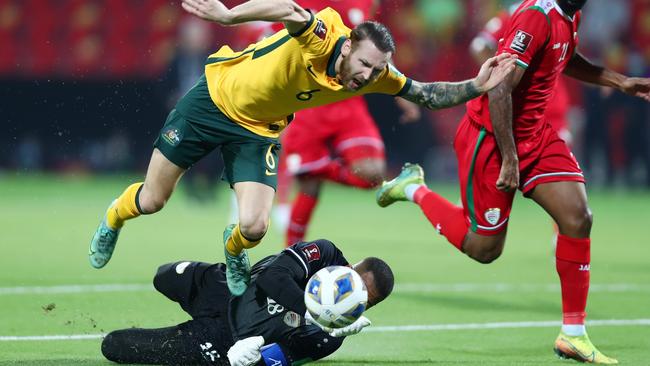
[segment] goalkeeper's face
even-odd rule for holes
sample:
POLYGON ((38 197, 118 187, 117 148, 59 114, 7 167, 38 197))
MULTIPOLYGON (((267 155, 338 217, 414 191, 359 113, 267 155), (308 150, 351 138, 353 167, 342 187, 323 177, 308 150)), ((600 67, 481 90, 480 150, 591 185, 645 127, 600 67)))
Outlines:
POLYGON ((369 257, 354 265, 353 268, 361 277, 366 287, 368 294, 368 300, 366 309, 371 307, 382 301, 389 296, 392 291, 394 284, 394 278, 391 268, 382 260, 375 257, 369 257))
POLYGON ((341 54, 342 58, 338 76, 339 81, 346 90, 353 91, 357 91, 375 80, 387 66, 392 54, 389 52, 382 52, 369 40, 361 40, 354 43, 349 39, 342 45, 341 54))

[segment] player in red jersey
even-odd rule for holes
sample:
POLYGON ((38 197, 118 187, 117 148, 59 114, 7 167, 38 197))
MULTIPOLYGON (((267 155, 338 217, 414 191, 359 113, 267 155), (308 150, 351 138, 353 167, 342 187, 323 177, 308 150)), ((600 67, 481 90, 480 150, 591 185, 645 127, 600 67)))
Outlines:
POLYGON ((534 200, 555 220, 559 228, 556 255, 556 268, 561 282, 563 325, 555 344, 555 351, 560 357, 601 364, 617 364, 616 360, 599 352, 588 338, 584 324, 590 272, 590 236, 592 217, 588 204, 582 171, 568 148, 544 117, 545 112, 558 78, 562 72, 581 81, 614 88, 650 101, 650 79, 628 77, 592 64, 576 51, 578 40, 577 32, 584 0, 527 0, 515 11, 496 52, 517 55, 519 67, 495 89, 482 98, 467 103, 467 113, 459 125, 454 145, 459 163, 459 174, 463 207, 458 207, 425 187, 422 169, 416 165, 407 164, 397 178, 383 184, 377 195, 377 203, 384 208, 396 201, 410 200, 418 204, 434 227, 457 248, 481 263, 490 263, 502 254, 514 191, 519 188, 525 196, 534 200))
MULTIPOLYGON (((298 112, 295 119, 285 133, 282 140, 283 148, 278 175, 278 199, 277 214, 273 216, 277 225, 286 227, 286 246, 291 245, 304 239, 313 212, 318 202, 322 182, 327 180, 349 186, 365 189, 375 188, 385 177, 385 156, 383 140, 362 96, 340 102, 298 112), (296 178, 298 185, 298 192, 294 200, 289 214, 286 202, 292 176, 296 178)), ((379 4, 378 0, 302 0, 298 3, 303 7, 316 11, 330 6, 339 13, 348 26, 354 26, 373 17, 379 4)), ((401 99, 397 99, 398 104, 403 110, 407 119, 414 120, 419 118, 419 110, 416 105, 401 99)))
MULTIPOLYGON (((494 55, 498 47, 499 40, 503 38, 512 14, 522 3, 521 1, 516 3, 506 10, 500 12, 494 17, 489 20, 479 34, 472 41, 470 47, 470 52, 480 66, 486 60, 494 55)), ((568 125, 567 116, 570 105, 570 99, 568 90, 566 76, 560 76, 554 89, 552 98, 553 102, 548 105, 545 116, 546 120, 558 133, 561 138, 571 146, 572 140, 572 136, 568 125)))

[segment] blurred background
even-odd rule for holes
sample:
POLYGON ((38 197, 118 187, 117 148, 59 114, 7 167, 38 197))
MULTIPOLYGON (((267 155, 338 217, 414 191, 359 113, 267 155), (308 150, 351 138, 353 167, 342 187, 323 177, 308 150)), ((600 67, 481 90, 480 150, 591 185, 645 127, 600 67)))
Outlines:
MULTIPOLYGON (((130 181, 142 180, 154 141, 175 101, 202 75, 204 58, 225 43, 240 51, 260 35, 261 24, 236 27, 215 26, 185 14, 177 0, 0 0, 0 251, 0 365, 107 365, 100 352, 100 334, 117 328, 166 326, 187 320, 175 305, 152 290, 151 277, 159 264, 180 260, 222 261, 221 233, 229 210, 227 184, 220 183, 221 160, 216 154, 206 157, 183 178, 184 193, 175 195, 163 213, 139 219, 122 233, 117 254, 107 267, 98 272, 87 265, 87 244, 107 204, 130 181), (41 336, 72 335, 76 340, 46 342, 41 336), (32 342, 11 340, 15 336, 36 340, 32 342)), ((329 185, 307 238, 327 237, 341 247, 351 261, 371 254, 389 261, 395 272, 398 286, 389 302, 371 311, 374 328, 434 324, 558 321, 560 305, 551 221, 531 200, 515 199, 506 256, 487 267, 469 260, 437 234, 416 206, 406 204, 379 211, 370 192, 329 185)), ((606 89, 585 86, 568 81, 566 114, 572 147, 588 177, 591 206, 597 218, 593 233, 592 289, 588 310, 591 321, 620 319, 648 325, 650 302, 649 245, 650 227, 650 104, 606 89)), ((394 63, 408 76, 422 80, 458 80, 473 77, 479 68, 469 49, 488 22, 514 2, 495 0, 382 0, 378 18, 393 30, 398 48, 394 63)), ((550 343, 557 334, 555 324, 546 328, 494 329, 442 332, 364 332, 342 348, 329 365, 456 365, 460 363, 502 365, 553 365, 550 343)), ((367 99, 385 140, 390 169, 395 173, 406 160, 423 164, 434 189, 453 202, 459 199, 452 139, 464 106, 437 112, 423 111, 420 121, 401 125, 393 97, 372 95, 367 99)), ((580 32, 582 51, 597 62, 631 75, 650 76, 650 0, 589 0, 580 32)), ((590 327, 589 333, 602 349, 631 365, 648 364, 649 326, 590 327)), ((251 255, 253 262, 282 248, 284 232, 273 229, 251 255)), ((229 7, 242 1, 226 0, 229 7)))
MULTIPOLYGON (((221 27, 195 19, 184 13, 178 0, 0 0, 0 111, 2 131, 0 135, 0 172, 15 173, 51 172, 77 174, 144 173, 155 137, 177 99, 191 87, 202 71, 204 58, 225 43, 242 50, 254 35, 255 27, 221 27)), ((471 41, 492 17, 514 2, 498 0, 384 0, 378 18, 392 30, 399 46, 394 62, 402 72, 417 80, 457 80, 472 77, 478 69, 469 52, 471 41)), ((650 189, 650 104, 612 91, 568 82, 570 106, 568 116, 573 148, 591 184, 650 189)), ((580 34, 582 52, 597 62, 629 75, 650 77, 650 0, 592 0, 587 4, 580 34)), ((368 100, 385 139, 390 168, 396 171, 405 160, 425 164, 429 180, 444 181, 455 180, 455 159, 451 145, 456 125, 464 111, 464 107, 435 112, 425 112, 416 124, 398 124, 398 109, 383 96, 369 96, 368 100)), ((209 158, 195 169, 216 176, 220 170, 219 157, 209 158)), ((242 1, 224 1, 229 7, 242 1)))

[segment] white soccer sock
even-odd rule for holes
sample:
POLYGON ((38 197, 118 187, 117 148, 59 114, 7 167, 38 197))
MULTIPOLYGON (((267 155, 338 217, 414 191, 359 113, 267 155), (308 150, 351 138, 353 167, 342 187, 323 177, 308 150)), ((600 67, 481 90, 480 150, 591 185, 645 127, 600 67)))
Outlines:
POLYGON ((586 334, 586 329, 584 324, 563 324, 562 327, 562 332, 569 336, 581 336, 586 334))
POLYGON ((413 201, 415 192, 423 185, 420 184, 410 184, 405 187, 405 194, 406 198, 410 201, 413 201))

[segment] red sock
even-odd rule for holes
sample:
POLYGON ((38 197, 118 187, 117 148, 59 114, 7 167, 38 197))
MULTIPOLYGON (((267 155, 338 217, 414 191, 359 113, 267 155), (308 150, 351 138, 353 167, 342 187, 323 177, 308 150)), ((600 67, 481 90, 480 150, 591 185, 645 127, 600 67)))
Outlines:
POLYGON ((560 278, 561 285, 563 316, 563 324, 584 324, 586 314, 585 310, 587 301, 589 287, 590 273, 590 238, 572 238, 559 234, 557 238, 556 261, 556 268, 560 278))
POLYGON ((306 194, 300 191, 297 195, 292 207, 291 214, 286 236, 286 245, 289 246, 304 239, 311 216, 318 202, 318 198, 306 194))
POLYGON ((316 176, 320 176, 326 179, 345 185, 366 189, 375 187, 377 183, 366 180, 354 174, 347 165, 338 160, 333 160, 324 168, 315 173, 316 176))
POLYGON ((446 237, 449 242, 457 248, 462 251, 462 244, 468 229, 468 225, 463 212, 463 208, 455 205, 436 193, 430 190, 426 187, 422 186, 414 193, 414 202, 419 205, 425 215, 437 231, 442 235, 446 237))

